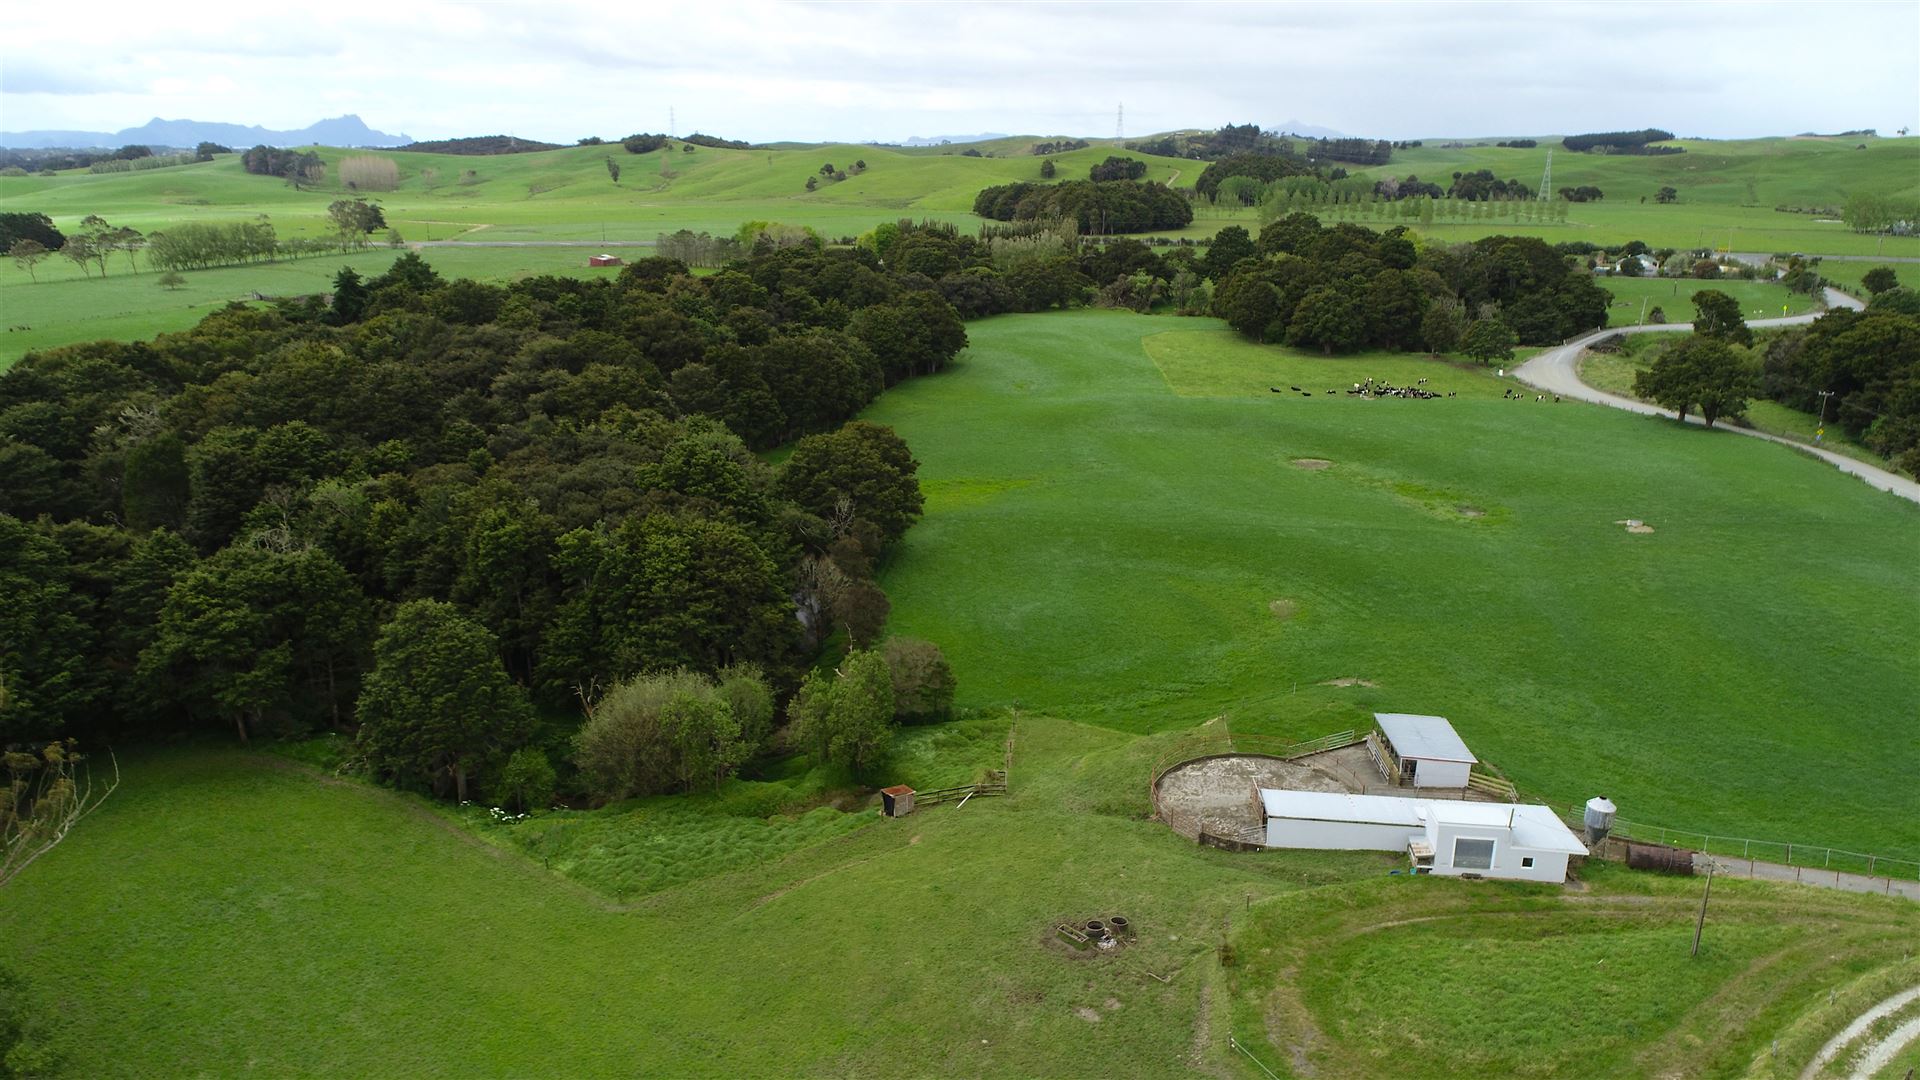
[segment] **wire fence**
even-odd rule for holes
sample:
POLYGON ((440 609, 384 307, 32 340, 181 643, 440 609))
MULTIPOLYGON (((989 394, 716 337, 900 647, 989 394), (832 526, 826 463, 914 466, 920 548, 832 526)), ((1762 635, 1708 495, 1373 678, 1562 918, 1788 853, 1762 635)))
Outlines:
MULTIPOLYGON (((1684 848, 1711 855, 1735 857, 1790 866, 1894 878, 1920 880, 1920 861, 1844 849, 1832 846, 1723 835, 1702 831, 1625 821, 1616 818, 1608 835, 1621 839, 1684 848)), ((1557 806, 1552 808, 1577 829, 1583 824, 1583 809, 1557 806)))

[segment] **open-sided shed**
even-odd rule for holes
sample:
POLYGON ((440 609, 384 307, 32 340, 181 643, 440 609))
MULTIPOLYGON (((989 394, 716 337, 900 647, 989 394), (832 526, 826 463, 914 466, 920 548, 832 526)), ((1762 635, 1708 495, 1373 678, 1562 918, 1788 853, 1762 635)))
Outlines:
POLYGON ((1445 717, 1395 713, 1375 713, 1375 719, 1398 764, 1400 772, 1396 782, 1416 787, 1466 788, 1472 765, 1478 761, 1445 717))

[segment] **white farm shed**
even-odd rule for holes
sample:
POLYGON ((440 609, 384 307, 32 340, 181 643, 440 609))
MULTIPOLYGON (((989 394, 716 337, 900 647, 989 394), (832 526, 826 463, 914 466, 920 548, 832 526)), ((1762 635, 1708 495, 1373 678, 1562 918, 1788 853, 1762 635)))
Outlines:
POLYGON ((1575 835, 1545 805, 1497 804, 1269 789, 1261 789, 1260 796, 1266 819, 1266 847, 1407 852, 1416 872, 1451 876, 1472 873, 1492 878, 1564 882, 1569 856, 1589 854, 1575 835))
POLYGON ((1393 713, 1375 713, 1375 719, 1398 764, 1400 772, 1398 782, 1416 787, 1463 788, 1467 786, 1471 767, 1477 761, 1447 719, 1439 716, 1393 713))

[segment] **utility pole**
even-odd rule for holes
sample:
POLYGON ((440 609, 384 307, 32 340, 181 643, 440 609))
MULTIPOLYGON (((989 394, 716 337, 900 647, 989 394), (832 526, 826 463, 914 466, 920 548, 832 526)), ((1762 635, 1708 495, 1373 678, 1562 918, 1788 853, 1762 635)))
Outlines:
POLYGON ((1714 860, 1709 855, 1707 880, 1697 923, 1690 956, 1697 957, 1704 925, 1713 874, 1716 864, 1714 860))
POLYGON ((1823 440, 1826 408, 1828 399, 1835 393, 1830 390, 1817 391, 1822 400, 1820 417, 1815 436, 1815 442, 1819 443, 1823 440))
POLYGON ((1644 325, 1645 323, 1646 312, 1648 303, 1648 298, 1643 296, 1642 308, 1639 321, 1639 325, 1644 325))

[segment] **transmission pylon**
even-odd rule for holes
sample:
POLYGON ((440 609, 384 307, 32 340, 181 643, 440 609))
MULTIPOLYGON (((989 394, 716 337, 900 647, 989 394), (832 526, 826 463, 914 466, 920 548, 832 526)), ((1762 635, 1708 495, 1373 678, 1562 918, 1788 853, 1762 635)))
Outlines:
POLYGON ((1120 103, 1117 110, 1116 119, 1116 140, 1120 140, 1124 139, 1124 104, 1120 103))
POLYGON ((669 131, 668 133, 670 137, 677 137, 677 122, 674 108, 670 106, 669 115, 669 131))
POLYGON ((1547 157, 1545 169, 1538 197, 1539 201, 1545 202, 1551 198, 1551 165, 1552 151, 1550 147, 1547 157))

